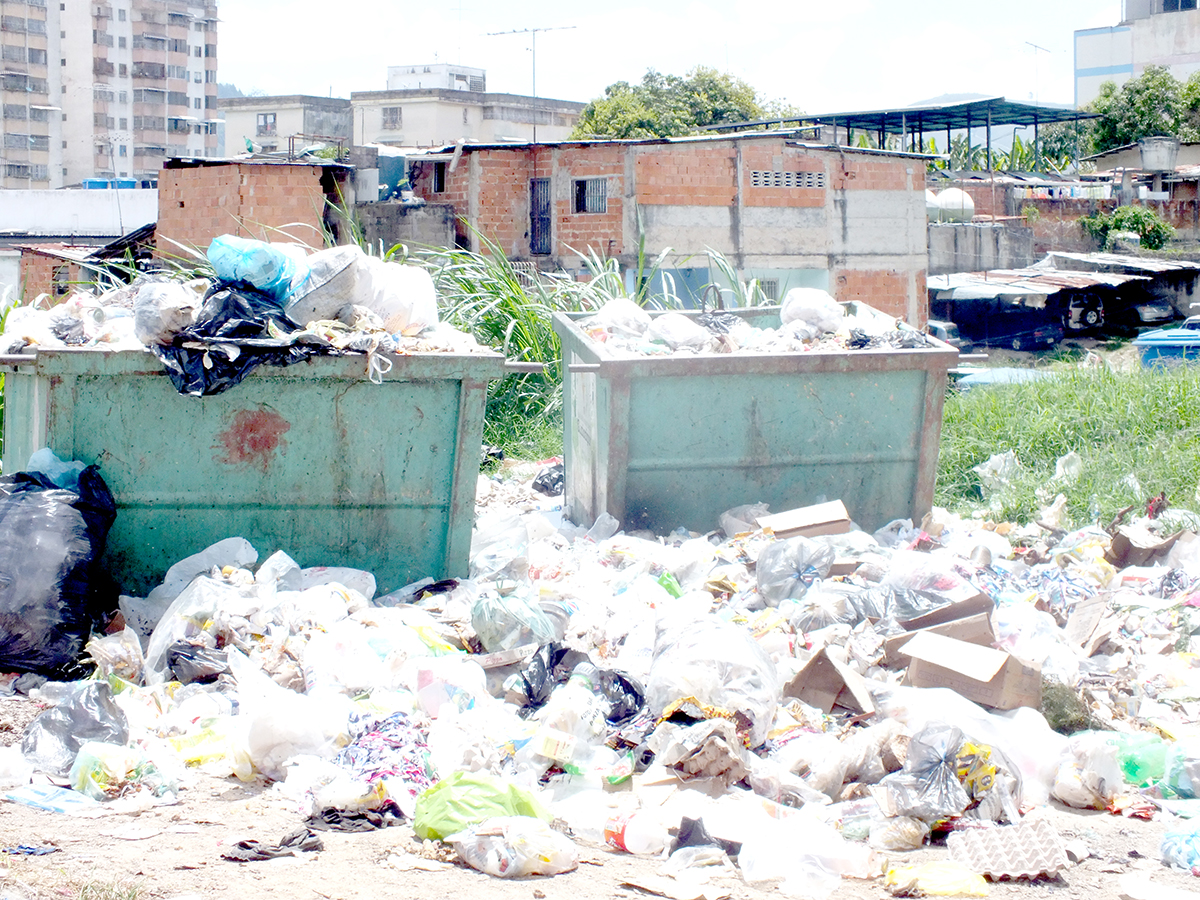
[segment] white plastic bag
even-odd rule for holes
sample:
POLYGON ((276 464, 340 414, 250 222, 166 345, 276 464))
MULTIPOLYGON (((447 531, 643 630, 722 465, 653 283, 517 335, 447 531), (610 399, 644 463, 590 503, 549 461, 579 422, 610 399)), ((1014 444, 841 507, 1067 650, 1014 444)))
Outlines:
POLYGON ((639 337, 647 331, 652 321, 651 315, 631 299, 624 297, 618 297, 610 300, 602 306, 590 323, 606 328, 616 334, 639 337))
POLYGON ((751 746, 761 746, 774 722, 778 694, 776 669, 771 659, 747 631, 735 625, 709 618, 698 621, 664 636, 659 642, 646 687, 646 701, 655 716, 661 716, 668 705, 680 699, 693 698, 699 703, 732 713, 739 712, 749 718, 751 746))
POLYGON ((814 327, 821 333, 835 332, 844 326, 845 313, 843 307, 827 292, 821 289, 800 287, 789 290, 785 296, 781 308, 781 323, 786 326, 798 320, 814 327))
POLYGON ((553 875, 574 870, 578 867, 578 851, 572 841, 539 819, 525 816, 505 816, 491 818, 446 838, 462 859, 475 869, 496 877, 509 878, 533 875, 553 875))
POLYGON ((134 303, 134 328, 136 337, 145 345, 160 344, 165 345, 170 344, 175 335, 183 329, 193 324, 203 301, 202 295, 178 282, 144 284, 138 291, 134 303))
POLYGON ((647 338, 667 345, 673 350, 684 348, 696 351, 704 349, 713 339, 712 335, 692 318, 679 313, 671 312, 654 317, 646 333, 647 338))

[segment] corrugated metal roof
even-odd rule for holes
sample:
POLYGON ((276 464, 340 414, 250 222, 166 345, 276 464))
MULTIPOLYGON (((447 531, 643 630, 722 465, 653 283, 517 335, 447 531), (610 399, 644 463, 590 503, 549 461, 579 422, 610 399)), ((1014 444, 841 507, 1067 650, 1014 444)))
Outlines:
POLYGON ((1200 271, 1200 263, 1184 260, 1170 260, 1158 258, 1140 257, 1106 253, 1080 253, 1061 251, 1052 251, 1039 263, 1035 264, 1035 268, 1092 272, 1106 272, 1110 273, 1133 272, 1152 274, 1158 274, 1170 272, 1200 271))
POLYGON ((1148 281, 1148 277, 1140 275, 1067 271, 1039 268, 1009 270, 994 270, 978 273, 957 273, 940 276, 930 276, 927 280, 927 288, 938 292, 938 299, 987 299, 1005 297, 1023 298, 1048 297, 1065 290, 1083 290, 1100 287, 1115 288, 1132 281, 1148 281))

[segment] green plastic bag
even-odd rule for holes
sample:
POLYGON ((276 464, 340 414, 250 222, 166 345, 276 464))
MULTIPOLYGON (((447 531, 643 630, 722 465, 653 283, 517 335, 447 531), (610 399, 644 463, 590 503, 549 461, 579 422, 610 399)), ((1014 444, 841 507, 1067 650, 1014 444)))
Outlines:
POLYGON ((548 823, 553 819, 532 794, 514 785, 485 774, 461 772, 454 773, 423 792, 417 798, 413 824, 414 831, 420 839, 442 839, 490 818, 498 816, 523 816, 541 819, 548 823))

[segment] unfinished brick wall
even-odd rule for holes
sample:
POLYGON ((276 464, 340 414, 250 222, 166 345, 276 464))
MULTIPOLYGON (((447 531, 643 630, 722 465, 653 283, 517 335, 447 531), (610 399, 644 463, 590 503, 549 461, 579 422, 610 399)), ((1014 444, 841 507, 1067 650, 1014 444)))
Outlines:
POLYGON ((591 251, 603 257, 619 255, 632 250, 626 247, 623 231, 625 180, 624 175, 625 149, 617 146, 569 147, 556 150, 548 161, 539 153, 535 177, 552 177, 554 222, 552 255, 563 256, 591 251), (605 209, 601 212, 575 212, 576 181, 601 177, 605 183, 605 209))
POLYGON ((636 146, 636 202, 649 205, 706 206, 730 206, 736 196, 736 153, 731 143, 712 146, 684 142, 675 144, 636 146))
POLYGON ((48 294, 53 302, 62 302, 77 288, 82 288, 95 277, 92 271, 75 262, 41 252, 32 248, 23 248, 19 262, 18 303, 30 303, 41 294, 48 294), (65 266, 65 281, 60 280, 59 284, 66 284, 65 293, 55 294, 55 273, 65 266))
POLYGON ((322 220, 326 210, 326 197, 321 185, 323 170, 320 165, 235 164, 163 169, 159 178, 159 212, 156 253, 161 258, 177 257, 183 254, 171 241, 203 251, 216 235, 231 234, 265 240, 295 240, 316 248, 324 247, 322 220))
POLYGON ((832 292, 839 301, 858 301, 863 302, 884 313, 905 319, 909 319, 909 289, 913 279, 919 277, 917 286, 922 294, 926 294, 924 272, 912 273, 893 270, 863 270, 843 269, 835 272, 831 282, 832 292))

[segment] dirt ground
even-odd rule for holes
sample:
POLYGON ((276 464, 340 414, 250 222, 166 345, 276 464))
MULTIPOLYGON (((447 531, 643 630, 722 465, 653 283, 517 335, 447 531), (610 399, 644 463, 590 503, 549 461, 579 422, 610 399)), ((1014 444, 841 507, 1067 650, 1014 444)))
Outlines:
MULTIPOLYGON (((453 854, 417 840, 407 824, 359 834, 321 833, 325 849, 276 860, 239 863, 221 859, 221 850, 245 838, 272 844, 302 824, 293 803, 280 797, 268 786, 200 775, 181 793, 179 804, 131 814, 110 814, 87 819, 0 802, 0 852, 20 845, 58 848, 46 856, 0 856, 0 899, 31 900, 80 896, 81 887, 115 886, 138 887, 142 898, 271 898, 344 900, 389 896, 455 900, 482 892, 497 898, 593 900, 640 896, 640 892, 625 883, 661 879, 660 864, 579 840, 581 864, 577 871, 551 878, 495 879, 451 861, 453 854)), ((1159 841, 1171 822, 1126 819, 1101 812, 1081 812, 1053 805, 1047 815, 1064 840, 1081 839, 1092 855, 1052 879, 992 883, 991 897, 1115 899, 1121 896, 1120 878, 1132 876, 1151 897, 1164 897, 1171 889, 1200 890, 1200 881, 1187 873, 1168 869, 1159 862, 1159 841)), ((750 900, 781 895, 773 884, 749 886, 735 873, 713 875, 704 888, 705 897, 750 900)), ((27 700, 0 701, 0 741, 11 744, 38 708, 27 700)), ((865 900, 889 896, 881 879, 870 882, 844 880, 833 897, 865 900)), ((949 858, 945 846, 889 856, 894 863, 903 864, 949 858)))

